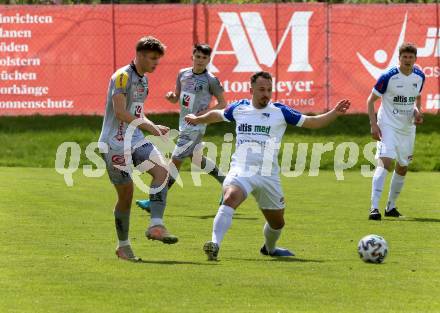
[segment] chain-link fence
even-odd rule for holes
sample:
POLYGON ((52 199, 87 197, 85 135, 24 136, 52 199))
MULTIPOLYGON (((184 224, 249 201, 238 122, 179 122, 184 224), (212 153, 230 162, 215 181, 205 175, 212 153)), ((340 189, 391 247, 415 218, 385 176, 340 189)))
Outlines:
POLYGON ((249 97, 249 77, 254 71, 267 70, 274 75, 274 98, 305 112, 323 112, 340 98, 350 98, 353 103, 352 112, 366 112, 366 100, 378 76, 391 66, 398 64, 396 49, 404 41, 414 42, 419 48, 417 64, 425 72, 426 78, 422 99, 426 111, 438 112, 440 105, 440 9, 438 4, 372 5, 271 3, 242 5, 209 5, 205 4, 183 5, 166 4, 158 5, 0 6, 0 115, 51 114, 103 114, 107 88, 110 76, 118 68, 127 64, 133 59, 135 42, 143 35, 154 35, 167 45, 167 51, 155 73, 149 74, 150 92, 145 112, 164 112, 179 111, 178 107, 164 100, 166 91, 173 90, 179 69, 191 66, 191 52, 194 42, 208 42, 213 48, 210 70, 222 81, 227 101, 249 97))

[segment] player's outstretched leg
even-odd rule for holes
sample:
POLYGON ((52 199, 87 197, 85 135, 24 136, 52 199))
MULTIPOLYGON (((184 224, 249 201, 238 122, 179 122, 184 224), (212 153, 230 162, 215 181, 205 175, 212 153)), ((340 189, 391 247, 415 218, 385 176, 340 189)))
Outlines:
MULTIPOLYGON (((182 164, 182 161, 177 159, 172 159, 172 165, 173 163, 175 169, 174 171, 170 169, 170 175, 169 175, 167 184, 168 190, 173 186, 176 180, 173 176, 174 175, 175 176, 179 175, 179 170, 182 164)), ((141 200, 136 200, 136 205, 143 210, 147 211, 145 212, 151 213, 151 200, 149 199, 143 199, 141 200)))
POLYGON ((212 239, 211 241, 206 242, 203 248, 204 251, 210 261, 217 260, 219 249, 225 235, 232 223, 232 218, 235 211, 232 207, 225 205, 221 205, 218 210, 213 222, 212 239))
POLYGON ((232 218, 235 212, 235 208, 236 208, 245 200, 246 196, 244 192, 240 187, 233 185, 227 185, 224 189, 224 199, 223 203, 219 208, 213 222, 212 240, 205 243, 203 249, 209 260, 217 260, 219 250, 224 237, 226 233, 230 227, 232 223, 232 218))
POLYGON ((157 189, 161 189, 154 193, 150 194, 151 222, 150 226, 147 230, 145 234, 148 239, 153 240, 157 240, 167 244, 173 244, 178 242, 178 238, 170 233, 163 224, 163 218, 166 205, 166 200, 168 188, 167 185, 161 188, 157 185, 151 185, 152 190, 157 189))
POLYGON ((276 243, 280 237, 282 230, 284 226, 284 209, 279 209, 277 210, 262 210, 263 213, 267 221, 263 228, 263 233, 265 240, 265 242, 260 251, 261 254, 274 257, 285 257, 294 256, 294 253, 284 248, 276 247, 276 243))

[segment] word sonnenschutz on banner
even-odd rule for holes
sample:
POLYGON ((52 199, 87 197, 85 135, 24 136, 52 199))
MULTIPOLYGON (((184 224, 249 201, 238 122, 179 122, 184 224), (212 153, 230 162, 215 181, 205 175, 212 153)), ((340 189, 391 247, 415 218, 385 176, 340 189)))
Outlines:
POLYGON ((181 68, 190 66, 193 41, 208 42, 213 48, 210 70, 222 81, 227 101, 249 97, 249 77, 253 72, 265 70, 274 74, 273 98, 304 112, 323 112, 340 98, 350 98, 353 104, 351 112, 366 112, 366 99, 379 75, 388 68, 398 64, 398 46, 405 41, 413 42, 419 47, 417 65, 425 72, 426 78, 421 100, 425 111, 436 112, 440 107, 439 59, 440 53, 440 27, 437 23, 437 9, 435 5, 340 5, 326 6, 322 4, 265 4, 261 5, 215 5, 211 6, 169 5, 31 6, 1 6, 0 15, 0 115, 103 114, 109 78, 116 69, 129 63, 134 56, 134 45, 142 35, 152 35, 160 39, 168 48, 155 73, 149 74, 149 94, 145 109, 146 113, 177 112, 178 106, 167 102, 164 98, 166 92, 174 89, 177 73, 181 68))

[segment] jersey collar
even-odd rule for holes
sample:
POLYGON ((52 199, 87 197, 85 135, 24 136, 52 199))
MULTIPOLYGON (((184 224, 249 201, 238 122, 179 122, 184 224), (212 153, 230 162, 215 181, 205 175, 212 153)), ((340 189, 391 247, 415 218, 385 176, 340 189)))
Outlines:
POLYGON ((203 72, 199 73, 195 73, 192 68, 191 70, 194 75, 201 75, 206 73, 207 71, 207 70, 206 68, 203 72))
POLYGON ((143 78, 144 76, 139 74, 137 71, 136 67, 134 63, 134 61, 132 61, 130 65, 131 69, 132 68, 139 78, 143 78))

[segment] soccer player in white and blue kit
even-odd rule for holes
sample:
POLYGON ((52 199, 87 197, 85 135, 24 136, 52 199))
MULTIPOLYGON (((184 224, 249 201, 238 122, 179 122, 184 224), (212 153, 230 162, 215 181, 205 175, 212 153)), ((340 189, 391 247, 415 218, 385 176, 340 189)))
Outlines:
POLYGON ((384 215, 390 217, 398 217, 402 216, 395 206, 396 200, 402 189, 409 164, 412 160, 414 147, 416 128, 415 124, 423 124, 423 115, 421 105, 421 93, 425 79, 424 73, 418 68, 414 66, 417 54, 417 49, 413 44, 405 43, 399 47, 399 67, 393 67, 379 78, 367 100, 372 138, 378 141, 376 157, 378 163, 372 181, 371 203, 369 220, 381 220, 381 215, 378 206, 387 173, 393 169, 393 161, 396 161, 394 172, 391 181, 387 204, 384 215), (381 97, 382 101, 376 118, 374 104, 381 97))
POLYGON ((313 128, 321 128, 333 121, 337 116, 345 113, 351 104, 348 100, 341 100, 332 111, 316 116, 307 116, 281 103, 271 102, 272 90, 272 76, 267 72, 257 72, 251 78, 251 100, 245 99, 234 102, 224 110, 214 110, 198 117, 192 114, 187 115, 185 119, 189 124, 207 124, 225 121, 236 122, 236 150, 233 155, 230 169, 223 184, 223 202, 219 208, 213 223, 212 240, 205 243, 204 250, 210 260, 217 260, 218 253, 223 239, 232 222, 233 215, 238 207, 250 193, 254 196, 266 220, 263 230, 265 241, 260 251, 263 255, 276 256, 291 256, 295 254, 287 249, 275 247, 284 226, 284 198, 280 182, 278 162, 277 158, 282 138, 288 123, 297 127, 313 128))

